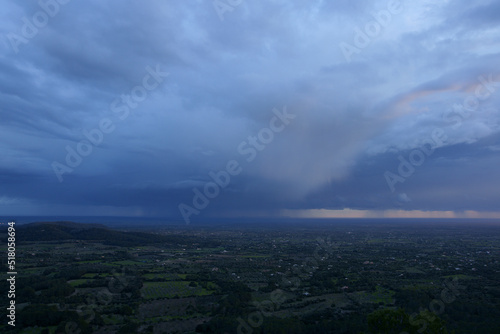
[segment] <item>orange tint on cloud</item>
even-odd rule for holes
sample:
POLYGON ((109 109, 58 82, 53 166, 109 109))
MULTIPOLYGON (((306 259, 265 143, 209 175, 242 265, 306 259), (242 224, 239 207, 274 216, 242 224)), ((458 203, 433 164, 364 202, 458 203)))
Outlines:
POLYGON ((393 103, 385 115, 384 114, 385 118, 390 119, 411 113, 414 110, 411 105, 414 101, 418 100, 430 95, 445 92, 450 92, 455 91, 464 90, 463 85, 456 83, 449 86, 438 89, 432 89, 417 91, 412 92, 403 96, 393 103))

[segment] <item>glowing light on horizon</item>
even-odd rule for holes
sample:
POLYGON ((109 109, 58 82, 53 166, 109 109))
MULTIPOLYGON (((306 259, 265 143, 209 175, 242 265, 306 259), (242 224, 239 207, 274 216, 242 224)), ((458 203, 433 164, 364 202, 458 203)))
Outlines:
POLYGON ((412 210, 367 210, 345 209, 339 210, 317 209, 312 209, 310 210, 285 210, 282 212, 283 216, 294 218, 460 218, 483 219, 500 219, 500 212, 490 212, 468 211, 459 212, 453 211, 434 211, 412 210))

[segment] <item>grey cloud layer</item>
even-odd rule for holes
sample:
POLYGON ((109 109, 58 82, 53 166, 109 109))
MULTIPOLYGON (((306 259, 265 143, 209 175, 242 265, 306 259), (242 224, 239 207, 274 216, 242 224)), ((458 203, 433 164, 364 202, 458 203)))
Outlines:
POLYGON ((354 43, 355 30, 373 20, 373 13, 387 8, 389 1, 288 1, 244 2, 220 20, 210 1, 177 2, 171 1, 125 2, 117 1, 70 1, 27 43, 18 44, 19 52, 15 54, 7 34, 22 34, 23 17, 30 19, 41 7, 35 2, 6 1, 7 13, 0 24, 4 42, 0 56, 0 154, 0 212, 7 214, 71 213, 126 214, 163 215, 179 218, 178 203, 192 201, 192 188, 209 181, 208 172, 222 169, 230 159, 246 160, 237 151, 238 144, 268 125, 274 107, 287 106, 297 117, 253 162, 243 165, 244 170, 208 207, 205 215, 223 215, 225 211, 278 213, 284 209, 350 208, 363 209, 456 210, 497 210, 498 151, 487 148, 499 146, 500 86, 457 126, 453 107, 475 93, 479 75, 499 80, 500 22, 493 14, 499 6, 496 1, 469 2, 457 0, 435 5, 433 1, 403 2, 403 11, 348 63, 339 47, 340 42, 354 43), (114 120, 115 130, 59 184, 51 165, 55 160, 64 164, 66 144, 74 147, 85 138, 82 131, 96 128, 103 117, 114 120), (448 139, 392 194, 383 176, 385 171, 397 172, 399 155, 406 157, 440 127, 448 139), (148 67, 159 66, 170 75, 121 122, 111 108, 112 102, 141 83, 148 67))

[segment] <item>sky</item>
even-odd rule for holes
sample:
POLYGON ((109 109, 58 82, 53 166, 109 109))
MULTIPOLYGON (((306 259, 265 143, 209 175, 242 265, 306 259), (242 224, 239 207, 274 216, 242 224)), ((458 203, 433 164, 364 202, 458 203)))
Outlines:
POLYGON ((21 1, 2 1, 0 37, 0 216, 45 215, 164 217, 189 223, 209 218, 268 217, 423 217, 500 218, 500 69, 500 1, 477 0, 411 1, 323 0, 295 1, 204 0, 178 1, 58 0, 21 1))

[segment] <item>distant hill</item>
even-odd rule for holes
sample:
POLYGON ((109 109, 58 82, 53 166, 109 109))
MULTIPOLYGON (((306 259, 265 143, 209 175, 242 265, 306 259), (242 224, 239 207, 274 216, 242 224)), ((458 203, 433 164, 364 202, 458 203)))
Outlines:
POLYGON ((18 241, 46 241, 71 240, 98 241, 104 244, 129 247, 150 244, 163 244, 164 246, 182 244, 202 243, 206 246, 207 241, 193 237, 181 236, 170 236, 139 232, 126 232, 110 229, 104 225, 96 224, 83 224, 64 221, 66 222, 40 222, 21 225, 17 227, 19 232, 16 235, 18 241))
POLYGON ((41 221, 43 222, 35 222, 27 224, 24 224, 24 226, 33 225, 53 225, 69 227, 80 228, 89 228, 96 227, 101 228, 108 229, 108 227, 102 224, 92 223, 78 223, 70 221, 49 221, 45 222, 41 221))

